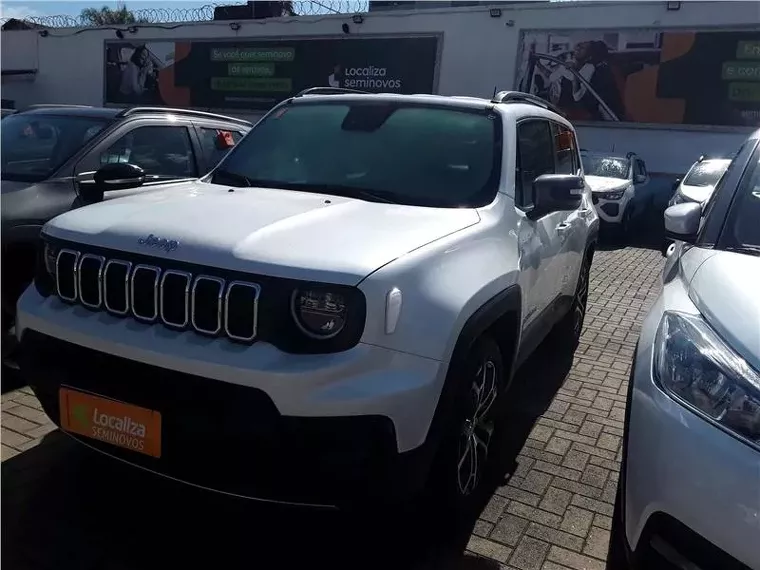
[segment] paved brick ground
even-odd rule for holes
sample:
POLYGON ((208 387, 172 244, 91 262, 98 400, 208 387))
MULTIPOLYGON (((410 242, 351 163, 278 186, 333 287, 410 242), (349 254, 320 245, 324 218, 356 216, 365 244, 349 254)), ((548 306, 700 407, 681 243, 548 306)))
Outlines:
POLYGON ((629 248, 597 252, 593 266, 588 314, 581 344, 572 362, 558 363, 546 346, 519 373, 501 452, 504 457, 495 459, 492 491, 477 520, 465 521, 450 533, 420 513, 363 520, 290 510, 238 503, 189 490, 91 456, 56 432, 27 388, 8 393, 2 397, 3 561, 10 568, 145 568, 167 557, 173 566, 182 551, 189 566, 199 565, 202 555, 231 566, 285 567, 327 563, 357 567, 552 570, 595 570, 604 568, 620 460, 620 448, 630 363, 642 319, 658 292, 662 259, 656 250, 629 248), (173 529, 181 538, 170 540, 166 529, 173 529), (156 540, 164 555, 148 546, 156 540), (99 523, 110 520, 121 521, 113 525, 99 523))

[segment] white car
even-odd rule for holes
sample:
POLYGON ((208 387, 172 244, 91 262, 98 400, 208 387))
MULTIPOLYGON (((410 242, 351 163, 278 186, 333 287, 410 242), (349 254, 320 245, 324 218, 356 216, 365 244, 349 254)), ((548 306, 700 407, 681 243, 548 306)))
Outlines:
POLYGON ((217 491, 260 500, 328 506, 409 496, 426 488, 436 490, 442 503, 457 508, 470 503, 480 483, 501 401, 515 369, 552 330, 558 350, 574 350, 583 324, 598 219, 583 179, 573 126, 536 96, 504 91, 491 100, 423 95, 375 95, 318 87, 275 106, 206 178, 85 207, 57 217, 43 228, 45 246, 34 284, 26 290, 17 307, 22 369, 48 415, 71 436, 103 453, 164 476, 217 491))
POLYGON ((582 161, 587 184, 591 187, 593 194, 593 202, 603 224, 608 224, 626 234, 630 229, 631 223, 637 213, 636 209, 645 207, 640 195, 635 201, 638 189, 650 180, 644 161, 633 153, 621 156, 604 153, 591 152, 583 150, 582 161))
POLYGON ((681 203, 692 202, 703 204, 710 198, 715 187, 731 162, 731 158, 708 158, 702 155, 692 166, 682 180, 676 180, 677 186, 673 196, 669 202, 669 206, 681 203))
POLYGON ((664 266, 662 291, 643 323, 633 359, 623 437, 618 494, 613 518, 608 568, 644 570, 666 568, 717 570, 760 569, 760 342, 760 224, 760 129, 746 140, 727 169, 706 208, 696 201, 670 206, 664 213, 666 231, 676 241, 664 266))

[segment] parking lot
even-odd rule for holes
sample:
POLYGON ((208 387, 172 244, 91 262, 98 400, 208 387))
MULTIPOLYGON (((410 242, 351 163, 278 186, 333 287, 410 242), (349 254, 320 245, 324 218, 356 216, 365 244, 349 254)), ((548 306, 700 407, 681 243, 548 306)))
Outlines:
MULTIPOLYGON (((8 392, 2 398, 2 467, 3 563, 12 569, 41 568, 114 569, 219 565, 252 568, 328 567, 447 568, 546 570, 604 568, 619 465, 628 373, 641 322, 659 290, 662 258, 658 250, 628 247, 598 251, 594 260, 587 318, 580 346, 572 362, 560 362, 546 345, 520 370, 491 478, 490 495, 478 518, 443 525, 429 505, 414 505, 407 512, 349 514, 285 508, 219 497, 156 478, 93 456, 53 429, 28 388, 8 392)), ((197 457, 200 463, 213 440, 198 442, 197 457)))

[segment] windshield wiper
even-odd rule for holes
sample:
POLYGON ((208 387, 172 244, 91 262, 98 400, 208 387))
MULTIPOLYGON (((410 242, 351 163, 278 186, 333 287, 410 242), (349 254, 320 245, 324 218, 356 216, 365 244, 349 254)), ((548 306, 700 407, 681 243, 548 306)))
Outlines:
POLYGON ((728 246, 723 248, 724 252, 725 251, 740 253, 752 255, 760 255, 760 246, 743 244, 736 246, 728 246))
POLYGON ((223 169, 218 169, 213 172, 211 180, 212 183, 219 184, 218 178, 222 178, 227 180, 226 184, 235 185, 243 184, 248 187, 252 187, 254 185, 250 179, 246 176, 223 169))
POLYGON ((357 198, 369 201, 393 204, 400 203, 395 199, 395 195, 389 192, 374 190, 368 190, 363 188, 343 185, 322 184, 309 184, 304 188, 293 188, 297 190, 302 189, 310 191, 328 194, 334 194, 340 196, 352 198, 357 198))
POLYGON ((374 190, 369 190, 358 187, 336 184, 317 184, 301 183, 272 180, 254 179, 248 178, 238 174, 232 173, 223 170, 219 171, 225 175, 230 174, 235 177, 238 177, 246 182, 248 186, 264 188, 290 190, 314 193, 329 194, 345 197, 362 199, 368 201, 395 204, 399 203, 395 198, 395 194, 389 192, 374 190))

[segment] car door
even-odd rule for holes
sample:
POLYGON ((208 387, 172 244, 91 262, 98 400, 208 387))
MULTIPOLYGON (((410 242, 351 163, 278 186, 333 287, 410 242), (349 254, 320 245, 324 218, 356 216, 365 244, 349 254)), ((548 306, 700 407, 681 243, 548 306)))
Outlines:
POLYGON ((650 190, 649 181, 649 176, 644 161, 636 156, 632 165, 632 183, 634 187, 633 207, 640 212, 648 205, 652 205, 650 203, 653 197, 649 195, 650 190))
POLYGON ((152 190, 165 183, 197 178, 201 170, 195 145, 193 141, 192 122, 175 119, 170 122, 162 119, 147 118, 130 121, 118 128, 87 154, 75 168, 75 174, 78 185, 92 184, 94 172, 106 164, 123 162, 137 165, 145 170, 146 182, 141 186, 136 188, 106 192, 103 199, 112 199, 152 190))
MULTIPOLYGON (((585 250, 588 233, 588 228, 593 207, 590 187, 585 187, 582 202, 578 209, 568 211, 560 213, 563 217, 558 226, 557 237, 560 249, 558 266, 559 270, 558 274, 561 290, 560 294, 567 296, 574 295, 577 282, 578 273, 585 250)), ((556 173, 577 175, 582 173, 579 151, 575 134, 572 130, 558 123, 552 123, 552 130, 555 142, 554 147, 556 173)))
POLYGON ((228 125, 205 123, 200 124, 196 122, 195 126, 199 141, 202 154, 203 171, 202 175, 212 170, 243 137, 246 133, 242 130, 238 128, 234 128, 228 125))
POLYGON ((540 175, 556 173, 553 135, 549 121, 541 118, 528 118, 517 122, 516 135, 515 207, 518 221, 517 232, 521 277, 521 286, 524 293, 524 327, 538 324, 561 290, 559 284, 561 269, 561 242, 558 238, 559 226, 567 217, 567 212, 551 212, 538 217, 532 215, 533 203, 533 180, 540 175))

